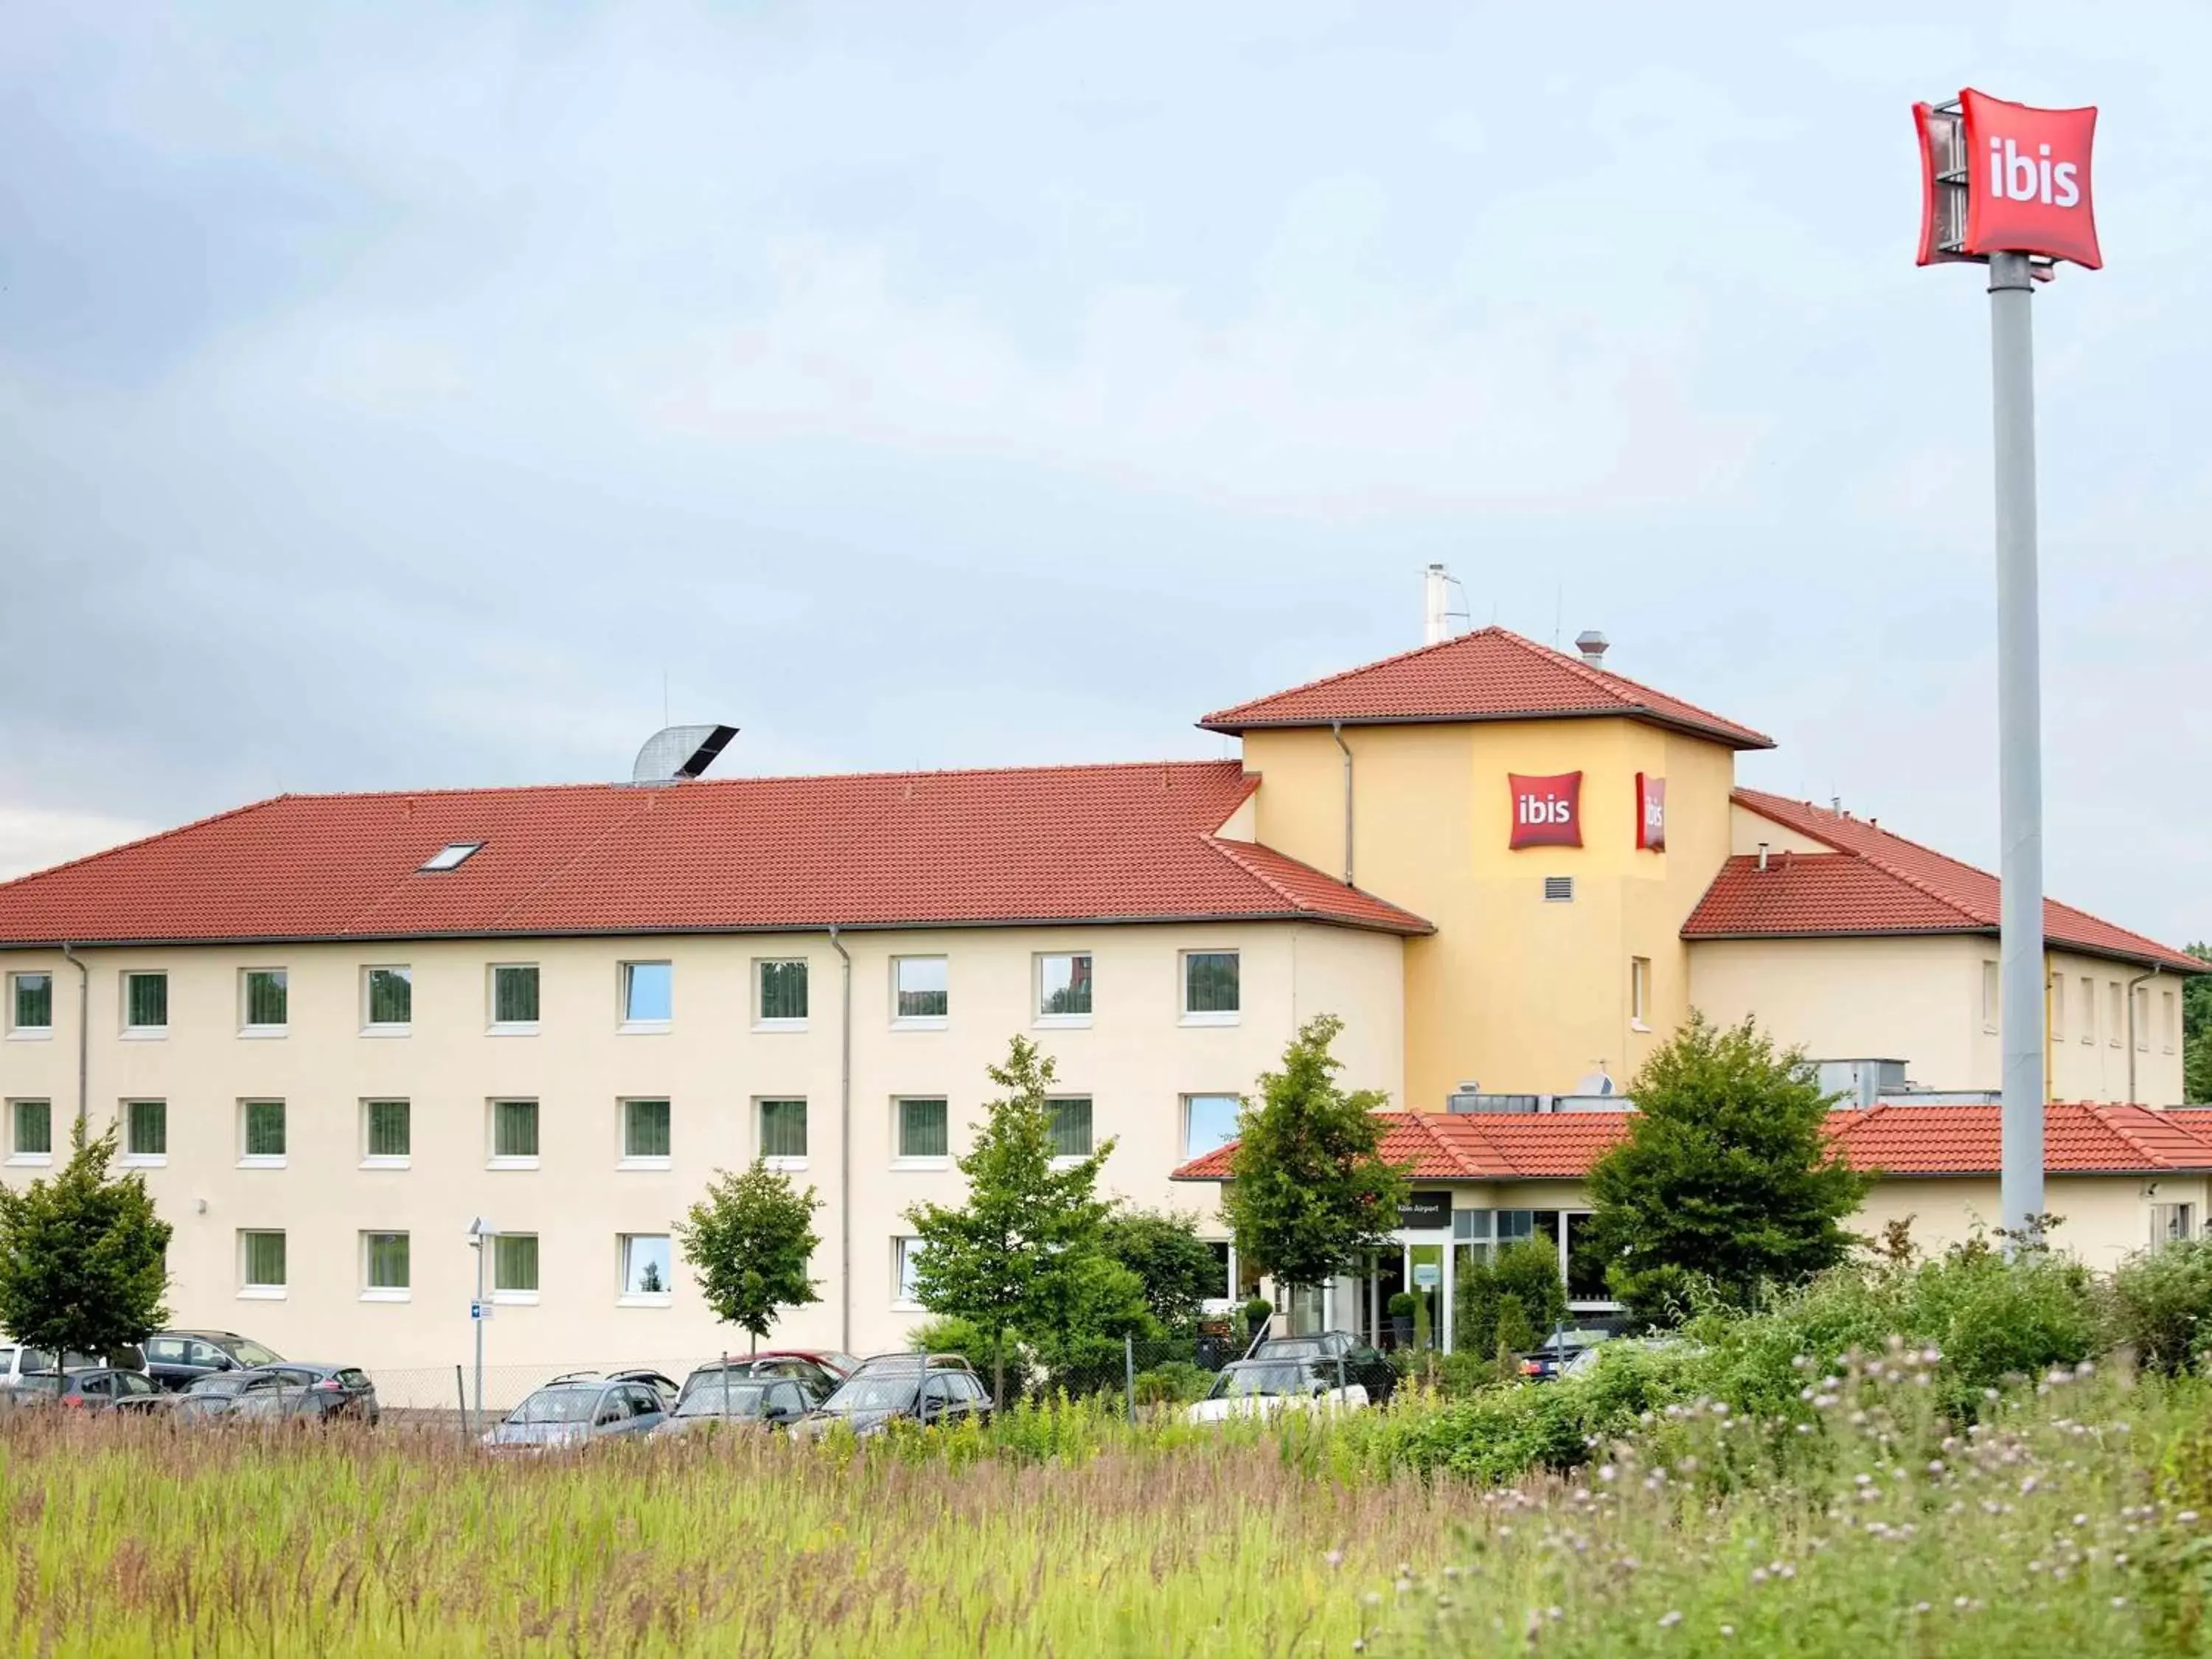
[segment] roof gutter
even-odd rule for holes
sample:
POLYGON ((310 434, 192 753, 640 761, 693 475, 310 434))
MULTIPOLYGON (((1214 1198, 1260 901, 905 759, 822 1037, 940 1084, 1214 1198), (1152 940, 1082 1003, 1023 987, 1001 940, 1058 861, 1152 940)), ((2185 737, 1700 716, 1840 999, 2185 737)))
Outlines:
POLYGON ((1330 726, 1331 735, 1342 754, 1343 805, 1343 884, 1347 887, 1354 886, 1354 765, 1352 752, 1343 738, 1341 720, 1331 720, 1330 726))
POLYGON ((76 969, 80 983, 78 1029, 77 1099, 76 1121, 81 1140, 88 1129, 88 969, 70 944, 64 942, 59 947, 64 957, 76 969))
POLYGON ((839 1176, 841 1351, 852 1352, 852 1220, 851 1144, 852 960, 839 937, 839 926, 831 924, 828 930, 829 940, 841 958, 840 1173, 839 1176))

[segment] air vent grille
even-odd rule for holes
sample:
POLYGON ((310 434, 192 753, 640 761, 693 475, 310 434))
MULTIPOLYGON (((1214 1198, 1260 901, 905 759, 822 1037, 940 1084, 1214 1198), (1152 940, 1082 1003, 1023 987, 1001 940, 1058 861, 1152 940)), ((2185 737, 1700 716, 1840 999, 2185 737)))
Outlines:
POLYGON ((1572 902, 1575 897, 1574 878, 1571 876, 1555 875, 1543 878, 1543 900, 1547 902, 1572 902))

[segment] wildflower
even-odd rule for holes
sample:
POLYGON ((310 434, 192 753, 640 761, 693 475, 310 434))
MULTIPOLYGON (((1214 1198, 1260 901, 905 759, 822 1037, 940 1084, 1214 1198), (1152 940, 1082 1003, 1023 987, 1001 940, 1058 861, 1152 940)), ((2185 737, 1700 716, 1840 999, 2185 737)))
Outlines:
POLYGON ((2021 1494, 2026 1495, 2036 1491, 2039 1482, 2037 1477, 2032 1474, 2023 1478, 2019 1488, 2021 1494))
POLYGON ((1916 1603, 1915 1613, 1924 1614, 1930 1611, 1930 1603, 1925 1601, 1916 1603))
POLYGON ((2193 1525, 2198 1519, 2197 1512, 2192 1510, 2185 1510, 2177 1513, 2174 1517, 2176 1523, 2184 1526, 2193 1525))
POLYGON ((1941 1475, 1944 1471, 1945 1466, 1942 1459, 1934 1459, 1929 1461, 1926 1466, 1926 1472, 1931 1475, 1941 1475))
POLYGON ((2115 1608, 2124 1608, 2128 1603, 2128 1598, 2124 1595, 2116 1595, 2111 1598, 2111 1605, 2115 1608))
POLYGON ((1724 1638, 1732 1638, 1735 1633, 1732 1625, 1723 1624, 1719 1628, 1719 1634, 1724 1638))
POLYGON ((1332 1570, 1340 1567, 1343 1560, 1343 1551, 1340 1549, 1331 1549, 1326 1553, 1323 1558, 1326 1565, 1332 1570))
POLYGON ((1683 1616, 1679 1610, 1670 1610, 1658 1620, 1659 1626, 1663 1629, 1670 1629, 1680 1623, 1683 1616))
POLYGON ((1754 1586, 1762 1585, 1767 1582, 1768 1573, 1763 1566, 1753 1569, 1750 1576, 1750 1582, 1754 1586))
POLYGON ((1969 1598, 1962 1594, 1954 1597, 1953 1604, 1954 1607, 1960 1610, 1966 1610, 1970 1605, 1969 1598))
POLYGON ((2079 1528, 2086 1525, 2089 1518, 2086 1513, 2077 1512, 2072 1518, 2072 1523, 2075 1527, 2079 1528))

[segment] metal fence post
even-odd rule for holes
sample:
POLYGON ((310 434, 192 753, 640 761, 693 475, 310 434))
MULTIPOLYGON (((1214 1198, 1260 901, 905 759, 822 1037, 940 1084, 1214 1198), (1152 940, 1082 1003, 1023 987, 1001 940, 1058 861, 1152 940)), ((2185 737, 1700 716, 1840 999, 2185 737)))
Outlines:
POLYGON ((457 1395, 460 1407, 459 1419, 464 1445, 467 1444, 471 1437, 472 1426, 463 1365, 457 1363, 455 1369, 457 1395))
POLYGON ((1125 1354, 1125 1393, 1127 1420, 1133 1425, 1137 1419, 1136 1402, 1134 1388, 1135 1372, 1133 1337, 1125 1334, 1124 1340, 1125 1354))
POLYGON ((720 1384, 721 1388, 722 1419, 726 1429, 731 1414, 730 1362, 728 1354, 725 1352, 720 1356, 721 1371, 720 1384))

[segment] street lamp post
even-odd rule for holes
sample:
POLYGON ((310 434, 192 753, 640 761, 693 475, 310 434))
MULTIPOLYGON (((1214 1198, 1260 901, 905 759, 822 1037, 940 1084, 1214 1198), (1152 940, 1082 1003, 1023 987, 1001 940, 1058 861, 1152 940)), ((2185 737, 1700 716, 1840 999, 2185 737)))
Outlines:
POLYGON ((490 1309, 486 1290, 488 1249, 497 1233, 494 1224, 479 1216, 472 1220, 467 1231, 471 1247, 476 1252, 476 1296, 471 1310, 475 1351, 473 1431, 481 1433, 483 1411, 484 1334, 490 1309))

